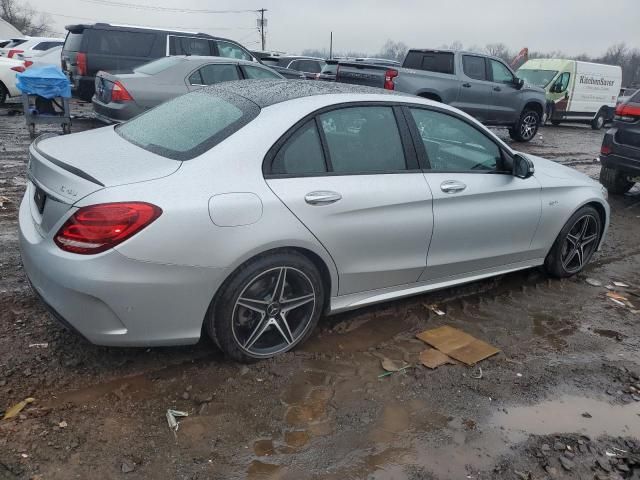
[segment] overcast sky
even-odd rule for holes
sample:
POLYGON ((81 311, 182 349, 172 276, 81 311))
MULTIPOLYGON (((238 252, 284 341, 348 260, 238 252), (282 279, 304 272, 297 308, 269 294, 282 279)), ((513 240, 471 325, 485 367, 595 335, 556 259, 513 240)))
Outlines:
POLYGON ((531 50, 561 50, 569 54, 600 54, 611 44, 624 41, 630 46, 640 47, 640 0, 394 0, 388 1, 358 0, 59 0, 26 0, 37 10, 51 14, 57 30, 63 34, 65 24, 95 21, 102 21, 197 30, 237 40, 249 48, 257 48, 259 37, 256 27, 257 13, 198 13, 150 10, 131 7, 137 5, 183 9, 242 10, 268 9, 267 48, 297 53, 308 48, 329 48, 329 31, 334 32, 334 50, 376 53, 387 39, 405 42, 409 47, 428 48, 459 41, 466 47, 504 41, 513 51, 526 46, 531 50), (113 5, 108 3, 126 4, 130 7, 113 5))

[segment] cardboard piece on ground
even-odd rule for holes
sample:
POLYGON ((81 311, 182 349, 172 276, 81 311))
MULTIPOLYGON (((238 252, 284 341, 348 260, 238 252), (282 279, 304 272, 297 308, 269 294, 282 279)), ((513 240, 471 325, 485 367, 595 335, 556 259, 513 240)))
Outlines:
POLYGON ((438 328, 425 331, 417 335, 417 338, 432 346, 452 358, 468 365, 473 365, 478 362, 498 353, 500 350, 460 330, 447 326, 443 326, 438 328))
POLYGON ((454 360, 437 349, 430 348, 420 353, 420 361, 426 368, 434 369, 446 364, 455 364, 454 360))

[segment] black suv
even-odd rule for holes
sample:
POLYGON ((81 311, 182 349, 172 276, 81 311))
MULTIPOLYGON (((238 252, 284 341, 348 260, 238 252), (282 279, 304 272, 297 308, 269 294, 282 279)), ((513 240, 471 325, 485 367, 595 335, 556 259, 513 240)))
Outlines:
POLYGON ((630 190, 636 182, 640 182, 640 90, 624 102, 617 106, 614 119, 613 127, 607 131, 603 140, 600 157, 601 165, 600 182, 613 194, 623 194, 630 190))
POLYGON ((236 42, 202 33, 165 30, 103 23, 69 25, 64 28, 68 31, 62 52, 62 68, 69 77, 74 95, 89 102, 94 94, 96 73, 101 70, 112 73, 129 71, 138 66, 164 56, 182 55, 219 56, 254 61, 258 61, 250 52, 236 42))

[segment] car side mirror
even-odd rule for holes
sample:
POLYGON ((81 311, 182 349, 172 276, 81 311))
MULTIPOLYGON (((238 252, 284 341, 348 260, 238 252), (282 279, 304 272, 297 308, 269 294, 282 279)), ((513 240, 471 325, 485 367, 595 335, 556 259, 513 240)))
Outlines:
POLYGON ((524 85, 524 80, 516 77, 514 80, 514 84, 516 89, 520 90, 524 85))
POLYGON ((521 154, 518 153, 514 155, 513 162, 513 176, 523 179, 527 179, 533 175, 535 171, 533 162, 528 158, 521 154))
POLYGON ((559 84, 554 84, 551 89, 551 93, 561 93, 562 91, 561 85, 559 84))

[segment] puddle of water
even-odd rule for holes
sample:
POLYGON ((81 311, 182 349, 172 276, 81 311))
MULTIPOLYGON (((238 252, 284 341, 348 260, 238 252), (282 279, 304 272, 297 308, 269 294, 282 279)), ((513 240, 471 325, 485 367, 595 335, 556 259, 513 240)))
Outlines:
POLYGON ((276 480, 281 479, 284 472, 281 466, 277 465, 270 464, 255 460, 249 465, 247 473, 247 480, 276 480))
POLYGON ((601 336, 619 341, 623 341, 622 340, 627 337, 618 332, 613 330, 605 329, 594 329, 593 332, 601 336))
POLYGON ((574 333, 577 329, 576 325, 569 321, 565 318, 561 319, 549 314, 538 312, 532 312, 529 315, 533 322, 533 333, 538 336, 543 337, 550 345, 554 349, 559 350, 567 346, 567 342, 564 338, 574 333))
POLYGON ((399 316, 395 314, 379 315, 369 319, 366 318, 371 313, 364 313, 354 318, 346 319, 331 332, 313 337, 302 347, 303 351, 315 353, 320 352, 353 352, 364 351, 391 339, 409 328, 409 324, 399 316))
POLYGON ((254 452, 257 456, 269 456, 274 454, 274 447, 272 439, 264 439, 255 441, 253 446, 254 452))
POLYGON ((631 436, 640 439, 640 405, 636 403, 620 406, 597 400, 573 396, 566 396, 556 400, 547 401, 534 406, 510 408, 507 414, 501 412, 495 415, 491 422, 495 426, 505 429, 508 434, 514 438, 531 434, 546 435, 556 433, 581 433, 594 437, 606 434, 612 436, 631 436), (582 417, 582 413, 589 413, 593 418, 582 417))
POLYGON ((300 448, 306 445, 309 441, 310 437, 307 431, 289 431, 285 432, 284 439, 288 446, 295 448, 300 448))

